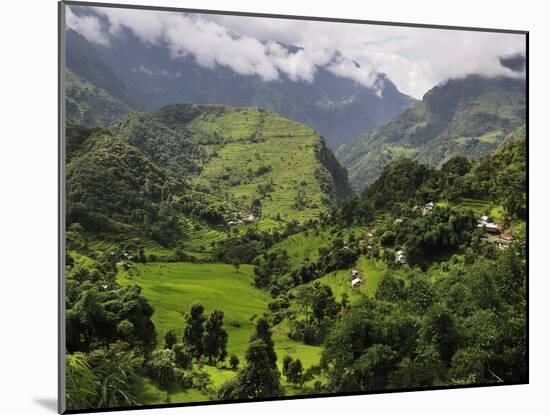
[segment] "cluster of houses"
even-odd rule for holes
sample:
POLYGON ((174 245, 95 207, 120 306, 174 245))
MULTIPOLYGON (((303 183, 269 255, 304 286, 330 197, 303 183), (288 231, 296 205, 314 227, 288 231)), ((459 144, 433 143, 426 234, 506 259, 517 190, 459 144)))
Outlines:
POLYGON ((231 225, 246 224, 255 222, 257 220, 256 216, 251 213, 247 214, 246 214, 242 212, 238 212, 233 214, 233 219, 227 222, 227 224, 231 226, 231 225))
POLYGON ((358 244, 360 248, 366 254, 367 254, 373 249, 372 245, 368 244, 368 241, 374 238, 374 231, 368 231, 366 235, 368 239, 368 240, 362 239, 358 241, 358 244))
MULTIPOLYGON (((122 255, 122 259, 116 263, 117 266, 130 265, 126 262, 128 261, 131 261, 133 259, 133 255, 132 255, 127 252, 123 252, 122 255)), ((114 252, 110 253, 114 255, 114 252)))
MULTIPOLYGON (((500 226, 493 221, 488 215, 482 215, 477 222, 477 227, 484 230, 487 234, 488 239, 497 244, 500 249, 504 249, 510 245, 516 239, 511 235, 502 233, 500 226)), ((373 229, 366 234, 367 239, 362 239, 358 241, 359 246, 363 249, 365 253, 369 253, 372 249, 372 245, 367 245, 368 241, 375 237, 373 229)), ((351 271, 351 285, 352 289, 356 288, 363 284, 364 282, 356 268, 351 271)), ((405 251, 402 249, 398 249, 394 255, 394 262, 397 264, 407 264, 407 257, 405 251)), ((425 204, 422 210, 423 215, 431 213, 435 206, 433 202, 425 204)), ((402 218, 398 218, 393 222, 398 223, 402 222, 402 218)), ((418 207, 413 208, 418 210, 418 207)), ((347 244, 343 247, 346 248, 347 244)))
POLYGON ((477 222, 477 227, 484 230, 488 236, 492 235, 491 241, 497 244, 500 249, 504 249, 508 247, 515 239, 512 235, 501 233, 501 229, 498 224, 494 223, 492 219, 488 215, 484 215, 479 218, 477 222), (493 236, 497 236, 496 238, 493 236))

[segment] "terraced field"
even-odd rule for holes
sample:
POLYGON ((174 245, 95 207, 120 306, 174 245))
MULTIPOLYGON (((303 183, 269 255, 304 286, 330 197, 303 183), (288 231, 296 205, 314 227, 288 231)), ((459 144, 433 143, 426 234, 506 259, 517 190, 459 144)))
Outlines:
POLYGON ((198 141, 204 144, 209 154, 214 155, 204 166, 200 176, 194 179, 194 184, 208 186, 213 184, 218 187, 222 193, 226 193, 240 205, 246 207, 251 206, 254 199, 261 199, 262 218, 267 219, 274 218, 277 214, 284 220, 293 220, 306 221, 310 219, 316 219, 321 212, 327 211, 326 195, 319 182, 319 170, 326 170, 316 157, 321 145, 321 138, 314 130, 273 113, 251 109, 229 109, 221 114, 204 114, 192 122, 189 127, 196 136, 198 141), (218 142, 212 138, 224 136, 218 142), (207 144, 211 140, 214 144, 207 144))
POLYGON ((192 220, 188 218, 182 218, 181 222, 183 226, 186 237, 184 245, 187 251, 191 253, 201 253, 210 252, 213 243, 218 242, 227 237, 227 231, 222 228, 223 227, 214 228, 201 221, 192 220))
POLYGON ((446 201, 440 201, 435 204, 441 206, 448 206, 460 208, 465 209, 471 209, 475 214, 479 216, 483 215, 487 215, 497 220, 502 220, 503 214, 503 210, 501 206, 496 206, 488 201, 481 200, 469 198, 462 198, 460 201, 451 203, 446 201))

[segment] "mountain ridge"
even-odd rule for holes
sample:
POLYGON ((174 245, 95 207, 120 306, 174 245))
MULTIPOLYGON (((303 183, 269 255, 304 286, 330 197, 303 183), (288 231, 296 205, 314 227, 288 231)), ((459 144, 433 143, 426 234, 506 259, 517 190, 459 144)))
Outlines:
POLYGON ((68 127, 68 143, 70 147, 67 169, 69 222, 77 222, 90 231, 141 232, 167 246, 182 238, 188 227, 200 226, 221 233, 233 219, 253 214, 251 221, 267 229, 295 221, 303 223, 328 215, 353 194, 346 173, 320 135, 311 129, 272 112, 256 109, 174 104, 154 113, 129 113, 108 129, 86 129, 71 121, 68 127), (150 223, 161 224, 159 229, 151 227, 150 223), (92 166, 101 166, 101 171, 94 170, 92 166))
POLYGON ((215 70, 199 66, 191 56, 174 60, 166 49, 146 47, 127 30, 122 36, 111 39, 110 46, 104 46, 88 44, 102 60, 110 66, 116 75, 145 105, 143 109, 154 112, 166 105, 183 102, 195 104, 217 104, 246 107, 256 107, 276 112, 318 130, 333 149, 361 134, 387 122, 416 101, 412 98, 400 92, 392 82, 381 73, 377 82, 377 88, 368 88, 352 80, 340 77, 323 68, 317 69, 313 82, 291 80, 285 75, 274 81, 264 81, 256 76, 240 75, 223 66, 217 66, 215 70))
POLYGON ((525 123, 525 80, 505 77, 488 78, 477 75, 471 75, 461 79, 452 79, 433 88, 424 95, 422 102, 406 110, 392 121, 360 137, 351 143, 340 147, 336 152, 340 162, 349 170, 351 182, 355 189, 361 191, 378 177, 385 165, 399 157, 405 156, 429 165, 437 167, 455 155, 464 155, 470 158, 478 158, 497 148, 514 129, 525 123))

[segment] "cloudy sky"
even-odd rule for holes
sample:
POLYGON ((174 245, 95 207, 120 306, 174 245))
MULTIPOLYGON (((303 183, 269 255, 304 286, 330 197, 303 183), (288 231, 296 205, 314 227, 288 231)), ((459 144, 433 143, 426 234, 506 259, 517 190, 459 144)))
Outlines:
POLYGON ((267 81, 275 81, 284 75, 295 81, 312 82, 317 70, 323 67, 339 76, 352 79, 368 87, 374 87, 377 73, 385 73, 402 92, 418 98, 435 85, 448 79, 475 73, 487 75, 524 76, 502 66, 499 57, 526 53, 524 35, 415 28, 281 19, 176 13, 163 11, 77 7, 67 9, 67 25, 80 33, 94 44, 109 47, 112 38, 129 30, 147 45, 167 48, 174 60, 191 55, 199 65, 214 69, 217 65, 225 66, 240 74, 258 76, 267 81))

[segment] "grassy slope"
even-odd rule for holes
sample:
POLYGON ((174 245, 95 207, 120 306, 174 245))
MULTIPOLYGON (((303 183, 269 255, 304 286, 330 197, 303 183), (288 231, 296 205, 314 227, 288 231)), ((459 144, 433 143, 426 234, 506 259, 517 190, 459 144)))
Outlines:
MULTIPOLYGON (((153 320, 157 329, 157 336, 160 344, 167 329, 174 329, 180 334, 183 328, 183 317, 193 302, 201 302, 208 313, 215 309, 222 309, 225 314, 224 323, 229 336, 228 347, 229 355, 236 354, 243 363, 249 339, 254 329, 254 322, 252 318, 261 316, 268 311, 267 304, 271 299, 266 293, 252 286, 252 266, 242 265, 238 272, 232 266, 221 264, 168 263, 164 264, 153 263, 149 264, 136 264, 133 272, 120 271, 118 279, 121 284, 139 284, 142 288, 143 292, 155 309, 153 320)), ((278 364, 282 365, 282 358, 287 354, 300 358, 306 368, 319 362, 321 347, 308 346, 294 341, 287 337, 288 328, 284 322, 273 329, 277 355, 279 356, 278 364)), ((210 374, 214 387, 218 387, 225 381, 234 376, 234 372, 221 368, 205 367, 205 371, 210 374)), ((170 402, 194 401, 198 392, 184 392, 177 388, 170 392, 170 402)), ((147 388, 151 389, 154 385, 149 384, 147 388)), ((166 399, 163 395, 157 399, 166 399)))
POLYGON ((315 262, 319 257, 319 248, 323 248, 329 245, 331 234, 329 230, 325 229, 317 235, 313 231, 303 232, 293 235, 276 244, 271 250, 285 251, 289 256, 289 263, 292 269, 302 265, 307 258, 311 262, 315 262))
MULTIPOLYGON (((269 251, 285 251, 289 257, 289 262, 292 269, 296 268, 308 260, 310 262, 314 262, 318 260, 319 256, 319 249, 328 247, 332 238, 334 237, 334 233, 332 229, 324 228, 317 233, 312 230, 304 231, 290 236, 276 244, 269 251)), ((346 229, 342 232, 342 238, 347 239, 352 232, 360 240, 359 236, 367 232, 367 228, 354 226, 346 229)))
MULTIPOLYGON (((325 275, 317 280, 315 280, 330 286, 337 300, 340 301, 342 296, 345 292, 351 302, 360 299, 361 295, 366 295, 373 297, 377 289, 381 279, 388 268, 387 264, 383 262, 361 256, 356 263, 355 267, 343 270, 339 270, 325 275), (352 289, 351 284, 351 269, 359 270, 361 279, 365 282, 359 288, 352 289)), ((393 273, 404 277, 403 272, 399 270, 394 270, 393 273)))

